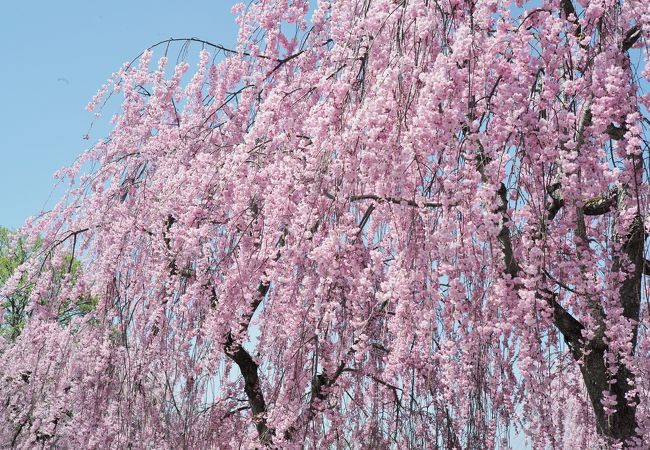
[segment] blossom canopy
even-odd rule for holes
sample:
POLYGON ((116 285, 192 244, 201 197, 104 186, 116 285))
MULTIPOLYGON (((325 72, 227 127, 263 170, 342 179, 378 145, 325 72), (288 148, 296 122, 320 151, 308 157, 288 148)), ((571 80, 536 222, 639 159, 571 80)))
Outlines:
POLYGON ((40 246, 3 287, 4 296, 30 283, 29 316, 19 336, 0 345, 0 445, 25 449, 38 445, 66 448, 509 448, 512 433, 523 432, 536 448, 595 448, 599 443, 634 448, 650 447, 650 367, 648 255, 650 150, 648 144, 650 4, 644 0, 543 0, 531 2, 500 0, 320 0, 312 10, 306 0, 259 0, 233 7, 240 28, 237 48, 230 49, 194 38, 159 43, 116 72, 88 107, 99 111, 110 96, 123 98, 112 132, 59 174, 72 185, 57 207, 29 222, 21 232, 40 246), (180 56, 196 48, 200 58, 192 73, 187 62, 169 66, 178 43, 180 56), (73 276, 61 276, 61 267, 80 261, 73 276))

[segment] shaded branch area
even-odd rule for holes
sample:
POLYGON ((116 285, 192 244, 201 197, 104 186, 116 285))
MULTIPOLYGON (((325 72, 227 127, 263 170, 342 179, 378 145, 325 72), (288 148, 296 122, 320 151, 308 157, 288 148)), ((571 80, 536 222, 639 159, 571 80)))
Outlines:
MULTIPOLYGON (((229 358, 236 364, 240 371, 244 382, 244 391, 247 397, 250 407, 252 415, 252 419, 257 429, 259 441, 262 445, 267 446, 271 444, 275 431, 268 427, 266 417, 267 409, 267 405, 262 388, 258 372, 259 366, 247 350, 243 347, 242 343, 235 340, 231 331, 226 334, 223 346, 225 354, 229 358)), ((249 312, 245 315, 240 323, 240 327, 241 331, 246 331, 253 316, 269 291, 270 287, 270 283, 266 282, 261 282, 258 287, 256 297, 249 306, 249 312)), ((212 303, 215 307, 218 301, 214 297, 212 303)))
POLYGON ((266 445, 270 442, 274 432, 268 428, 266 418, 266 402, 262 390, 258 373, 259 367, 247 350, 245 350, 241 344, 235 342, 231 333, 228 333, 224 345, 225 354, 238 366, 244 380, 244 390, 248 400, 252 414, 253 420, 257 429, 259 439, 262 444, 266 445))
MULTIPOLYGON (((558 294, 546 288, 535 293, 535 297, 551 307, 553 324, 563 337, 574 359, 579 365, 595 416, 599 434, 624 443, 636 438, 636 407, 638 396, 629 397, 634 385, 634 375, 618 356, 618 370, 613 373, 607 362, 607 354, 610 349, 604 339, 605 314, 602 305, 593 305, 592 314, 602 330, 591 339, 583 337, 585 326, 560 304, 558 294), (607 415, 602 401, 604 392, 611 392, 616 398, 616 409, 613 414, 607 415)), ((622 254, 615 257, 613 270, 622 273, 623 282, 620 287, 618 300, 623 308, 623 316, 629 320, 633 329, 632 354, 636 347, 641 297, 641 275, 650 273, 648 262, 643 255, 646 236, 641 215, 637 215, 622 242, 622 254), (630 262, 632 266, 623 264, 624 259, 630 262)), ((497 236, 502 252, 504 272, 510 279, 518 279, 522 272, 514 251, 508 213, 508 189, 502 182, 496 193, 497 206, 494 211, 498 213, 500 229, 497 236)), ((616 187, 601 196, 588 199, 578 206, 578 237, 586 243, 587 239, 584 229, 584 216, 599 216, 609 213, 615 213, 622 195, 621 188, 616 187)), ((542 221, 542 233, 538 234, 538 239, 544 238, 548 223, 552 221, 565 205, 560 181, 547 187, 546 191, 551 200, 546 209, 546 222, 542 221)), ((481 173, 482 181, 486 183, 484 149, 480 146, 477 169, 481 173)), ((583 125, 590 120, 590 113, 587 108, 583 125)), ((516 292, 523 288, 523 284, 517 283, 513 286, 516 292)), ((584 127, 581 128, 577 141, 583 140, 584 127)), ((551 280, 556 284, 562 284, 556 280, 551 280)))
MULTIPOLYGON (((545 289, 535 295, 551 307, 553 323, 568 345, 575 361, 579 363, 582 375, 596 418, 599 434, 624 442, 636 436, 636 405, 639 400, 630 399, 629 394, 634 386, 634 375, 619 358, 618 369, 612 379, 612 369, 608 367, 606 355, 610 349, 603 337, 603 330, 590 340, 583 336, 584 325, 559 303, 557 295, 549 290, 545 289), (608 391, 614 394, 617 402, 616 411, 608 416, 603 406, 603 393, 608 391)), ((637 216, 629 227, 629 231, 623 242, 621 255, 614 260, 613 270, 622 273, 624 278, 619 290, 619 301, 623 309, 623 316, 629 320, 633 329, 632 353, 636 347, 641 296, 641 275, 650 273, 648 262, 643 256, 643 252, 646 236, 643 228, 641 216, 637 216), (622 263, 623 259, 632 262, 631 269, 622 263)), ((498 238, 502 249, 505 273, 514 278, 520 275, 520 268, 514 254, 506 209, 507 202, 506 187, 502 184, 498 192, 499 204, 497 210, 500 214, 501 226, 498 238)), ((585 201, 582 211, 585 216, 596 216, 605 214, 614 210, 619 198, 619 191, 615 189, 602 196, 585 201)), ((552 186, 548 191, 553 201, 548 209, 548 219, 553 219, 564 203, 561 199, 560 186, 552 186)), ((605 313, 600 305, 593 305, 593 313, 600 326, 604 326, 605 313)), ((523 285, 515 285, 516 290, 522 289, 523 285)))

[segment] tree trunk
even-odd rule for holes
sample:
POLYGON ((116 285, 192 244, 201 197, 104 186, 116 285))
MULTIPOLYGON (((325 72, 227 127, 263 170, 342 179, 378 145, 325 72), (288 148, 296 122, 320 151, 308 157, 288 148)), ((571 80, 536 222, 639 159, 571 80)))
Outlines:
POLYGON ((595 415, 598 433, 609 440, 614 440, 623 442, 635 436, 636 422, 636 406, 631 406, 626 398, 626 394, 631 390, 631 385, 628 381, 634 377, 625 366, 620 366, 616 376, 616 382, 610 387, 607 382, 608 374, 604 359, 604 348, 595 349, 591 346, 591 354, 584 356, 584 363, 580 368, 595 415), (603 391, 611 390, 615 394, 617 403, 615 412, 609 416, 606 415, 601 401, 603 391))
MULTIPOLYGON (((611 441, 624 442, 624 449, 628 447, 625 443, 637 436, 636 406, 639 402, 638 396, 634 394, 630 395, 634 385, 634 374, 619 360, 619 366, 613 384, 609 385, 608 380, 611 376, 605 361, 605 354, 608 348, 602 337, 602 333, 591 341, 581 347, 579 352, 573 351, 574 358, 583 361, 580 368, 595 415, 598 433, 611 441), (603 391, 610 391, 616 396, 616 411, 607 417, 602 403, 603 391)), ((641 299, 641 283, 644 270, 645 259, 643 254, 646 235, 644 229, 642 216, 637 216, 630 225, 629 232, 625 239, 622 249, 627 261, 622 261, 618 258, 614 260, 613 271, 625 273, 625 278, 619 290, 619 300, 622 307, 624 317, 630 321, 632 328, 632 355, 636 350, 641 299), (628 261, 633 264, 626 267, 628 261)))

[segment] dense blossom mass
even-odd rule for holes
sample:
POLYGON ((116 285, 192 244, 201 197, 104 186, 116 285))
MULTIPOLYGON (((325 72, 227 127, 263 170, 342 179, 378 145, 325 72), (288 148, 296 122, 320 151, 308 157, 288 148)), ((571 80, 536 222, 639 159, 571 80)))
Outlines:
POLYGON ((196 39, 157 45, 117 72, 89 105, 100 113, 107 97, 124 98, 112 132, 60 174, 72 186, 58 206, 28 223, 22 233, 39 246, 2 289, 4 296, 29 288, 25 327, 0 343, 0 445, 4 448, 252 448, 483 449, 512 447, 513 435, 525 435, 534 449, 650 448, 650 367, 648 255, 650 161, 648 143, 650 4, 645 0, 321 0, 314 6, 306 0, 258 0, 232 8, 240 27, 237 47, 229 49, 196 39), (194 49, 200 53, 197 68, 174 60, 194 49))

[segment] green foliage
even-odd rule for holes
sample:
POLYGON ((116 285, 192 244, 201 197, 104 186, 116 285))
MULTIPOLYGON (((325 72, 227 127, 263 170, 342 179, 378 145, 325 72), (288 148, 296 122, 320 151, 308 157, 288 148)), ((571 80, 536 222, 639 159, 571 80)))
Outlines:
MULTIPOLYGON (((11 340, 15 340, 18 336, 24 326, 26 317, 26 309, 31 287, 26 281, 25 277, 22 276, 17 288, 7 296, 2 298, 2 308, 4 312, 4 319, 0 326, 0 335, 11 340)), ((15 238, 13 233, 6 228, 0 226, 0 286, 4 285, 18 267, 27 259, 30 254, 29 250, 26 246, 24 240, 20 238, 15 238)))
MULTIPOLYGON (((17 286, 12 292, 0 299, 3 312, 3 320, 0 326, 0 336, 13 341, 20 335, 28 317, 28 304, 32 286, 28 281, 25 276, 21 276, 17 286)), ((29 248, 24 240, 7 228, 0 227, 0 287, 4 286, 7 281, 14 273, 33 253, 38 251, 40 247, 40 241, 29 248)), ((67 299, 58 306, 57 321, 62 325, 67 325, 74 316, 87 314, 95 309, 98 299, 91 296, 83 296, 76 299, 67 299)), ((81 262, 71 255, 66 255, 60 267, 52 273, 56 286, 65 283, 76 284, 81 268, 81 262)), ((38 301, 43 304, 47 304, 49 298, 42 298, 38 301)))

